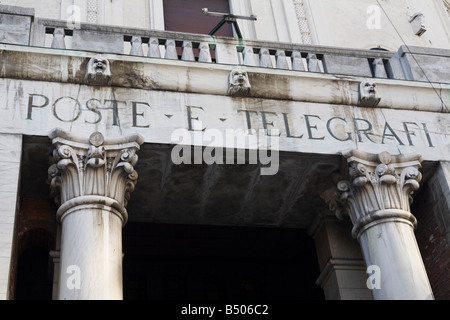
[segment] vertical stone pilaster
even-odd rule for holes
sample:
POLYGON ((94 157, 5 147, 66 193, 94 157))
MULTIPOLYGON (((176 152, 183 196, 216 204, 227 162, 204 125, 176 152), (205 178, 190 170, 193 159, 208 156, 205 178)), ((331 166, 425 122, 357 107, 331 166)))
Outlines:
POLYGON ((417 244, 414 233, 416 220, 410 211, 411 194, 418 189, 422 177, 419 170, 422 159, 420 155, 402 155, 394 156, 382 151, 379 155, 365 153, 357 150, 353 150, 343 154, 349 167, 348 178, 337 183, 342 210, 337 209, 337 217, 348 215, 353 224, 352 235, 359 241, 364 257, 367 266, 376 266, 379 273, 373 278, 379 281, 378 285, 374 285, 373 294, 375 299, 391 300, 404 299, 433 299, 433 295, 425 269, 417 244))
POLYGON ((351 237, 351 224, 347 221, 341 221, 332 216, 332 212, 326 213, 319 212, 317 216, 316 220, 310 227, 308 231, 314 239, 317 253, 320 274, 315 283, 323 289, 326 300, 373 300, 372 293, 366 286, 366 269, 360 247, 357 241, 351 237))
POLYGON ((150 29, 155 30, 163 30, 165 29, 163 0, 148 0, 149 9, 150 25, 150 29))
POLYGON ((53 273, 52 297, 53 300, 57 300, 59 296, 59 287, 60 267, 60 251, 58 250, 51 250, 49 254, 52 259, 54 268, 53 273))
POLYGON ((122 276, 122 227, 127 223, 127 212, 125 208, 139 176, 133 168, 138 159, 136 153, 143 142, 142 136, 136 135, 106 141, 102 134, 97 132, 92 134, 89 139, 80 138, 56 128, 49 135, 54 145, 53 162, 49 169, 49 179, 53 195, 60 206, 57 212, 58 219, 61 224, 61 232, 59 262, 59 285, 58 300, 123 299, 122 276))

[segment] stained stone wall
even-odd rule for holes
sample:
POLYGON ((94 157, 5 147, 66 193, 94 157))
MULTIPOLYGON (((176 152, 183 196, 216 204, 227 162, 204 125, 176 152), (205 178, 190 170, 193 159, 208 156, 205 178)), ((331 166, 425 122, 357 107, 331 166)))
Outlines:
POLYGON ((0 173, 2 177, 2 181, 0 185, 0 202, 2 210, 0 217, 0 300, 8 299, 8 285, 10 269, 11 257, 13 240, 15 229, 14 229, 18 207, 19 182, 22 148, 22 135, 18 134, 12 134, 2 133, 0 136, 0 173))

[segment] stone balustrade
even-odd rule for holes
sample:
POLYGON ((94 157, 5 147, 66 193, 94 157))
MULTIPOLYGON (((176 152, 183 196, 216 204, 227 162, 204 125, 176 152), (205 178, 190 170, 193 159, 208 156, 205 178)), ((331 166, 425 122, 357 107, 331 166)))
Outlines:
POLYGON ((55 48, 88 51, 154 58, 224 64, 242 65, 293 71, 314 72, 382 78, 405 79, 405 75, 395 52, 364 50, 353 50, 331 47, 298 44, 245 40, 196 34, 152 30, 136 29, 112 26, 105 26, 90 24, 82 24, 71 28, 66 21, 43 19, 36 19, 33 29, 31 45, 55 48))
MULTIPOLYGON (((24 13, 3 5, 0 9, 0 15, 8 17, 1 20, 10 25, 15 21, 24 27, 18 32, 0 32, 0 43, 16 44, 61 49, 79 50, 88 52, 118 54, 151 58, 189 61, 194 62, 239 65, 303 72, 312 72, 371 78, 380 78, 450 83, 450 69, 442 67, 450 64, 450 50, 401 46, 397 52, 389 51, 352 49, 302 44, 259 41, 166 31, 140 29, 84 23, 73 24, 67 21, 35 18, 33 12, 25 12, 29 16, 24 17, 24 13)), ((5 26, 0 29, 10 30, 5 26)))

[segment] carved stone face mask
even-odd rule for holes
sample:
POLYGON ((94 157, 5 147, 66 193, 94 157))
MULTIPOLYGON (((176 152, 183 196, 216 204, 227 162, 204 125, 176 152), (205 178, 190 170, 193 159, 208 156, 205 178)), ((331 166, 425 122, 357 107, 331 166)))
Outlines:
POLYGON ((364 85, 364 91, 366 94, 366 96, 375 96, 376 94, 376 85, 375 83, 365 82, 364 85))
POLYGON ((376 107, 379 103, 381 99, 381 98, 378 97, 377 93, 376 84, 372 82, 366 81, 364 81, 360 83, 359 90, 359 105, 363 107, 376 107))
POLYGON ((96 74, 101 74, 105 73, 107 67, 107 63, 106 59, 101 58, 97 57, 94 58, 93 66, 96 74))
POLYGON ((88 63, 85 77, 87 84, 94 85, 108 85, 110 81, 111 77, 110 65, 109 61, 101 56, 92 57, 88 63))
POLYGON ((249 94, 251 86, 250 85, 247 73, 240 70, 233 70, 230 74, 229 81, 229 85, 228 94, 232 96, 246 96, 249 94))
POLYGON ((234 71, 233 74, 233 83, 236 85, 241 85, 241 86, 246 84, 246 80, 245 73, 240 71, 234 71))

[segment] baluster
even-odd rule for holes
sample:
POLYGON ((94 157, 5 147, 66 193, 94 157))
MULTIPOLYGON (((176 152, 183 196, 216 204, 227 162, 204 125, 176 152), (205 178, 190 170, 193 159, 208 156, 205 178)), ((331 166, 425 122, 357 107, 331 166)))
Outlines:
POLYGON ((286 57, 285 51, 283 50, 277 50, 276 53, 276 68, 279 69, 289 69, 288 63, 286 57))
POLYGON ((161 54, 159 45, 159 41, 158 38, 150 38, 149 43, 149 50, 147 56, 151 58, 161 58, 161 54))
POLYGON ((313 54, 309 53, 307 57, 308 67, 308 71, 313 72, 321 72, 319 65, 319 59, 318 59, 316 54, 313 54))
POLYGON ((131 42, 131 46, 130 55, 137 56, 142 56, 144 55, 142 45, 142 38, 133 36, 131 42))
POLYGON ((183 50, 182 57, 181 59, 185 61, 195 61, 195 55, 194 57, 192 42, 190 41, 184 41, 182 46, 183 50))
POLYGON ((65 30, 62 28, 55 28, 53 35, 53 39, 52 43, 51 48, 60 49, 66 49, 65 40, 65 30))
POLYGON ((251 66, 256 66, 256 63, 253 48, 251 47, 245 47, 243 51, 244 63, 244 65, 251 66))
POLYGON ((383 59, 379 58, 375 58, 372 64, 372 65, 374 73, 374 77, 379 78, 387 78, 386 70, 384 64, 383 59))
POLYGON ((166 42, 165 46, 166 48, 165 57, 163 58, 168 59, 173 59, 178 60, 178 56, 176 48, 176 44, 175 40, 169 39, 167 39, 166 42))
POLYGON ((260 67, 273 68, 273 65, 271 59, 269 50, 265 48, 261 48, 260 53, 260 67))
POLYGON ((212 62, 209 44, 206 42, 201 42, 199 46, 200 53, 199 54, 199 62, 212 62))
POLYGON ((305 71, 301 54, 299 51, 294 51, 291 56, 292 64, 292 70, 299 71, 305 71))

